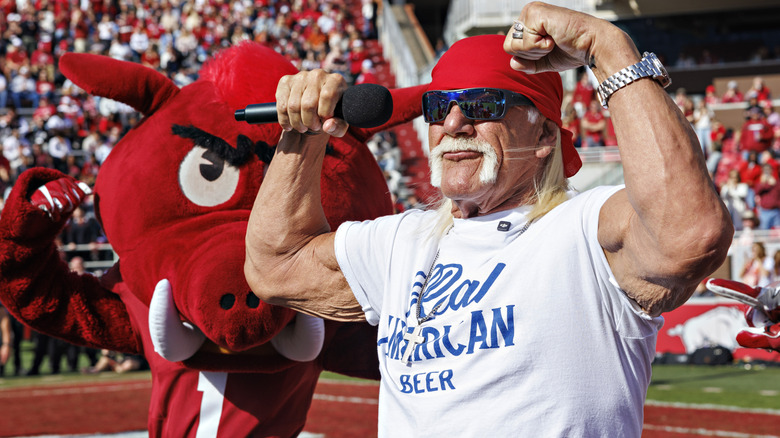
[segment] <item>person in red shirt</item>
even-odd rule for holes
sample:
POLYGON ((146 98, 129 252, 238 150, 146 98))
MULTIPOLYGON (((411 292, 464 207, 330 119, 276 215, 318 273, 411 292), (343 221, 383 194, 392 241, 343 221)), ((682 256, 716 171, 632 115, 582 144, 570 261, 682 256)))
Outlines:
POLYGON ((57 110, 56 107, 50 98, 46 96, 41 96, 38 107, 34 111, 32 117, 33 121, 39 126, 43 126, 50 117, 55 114, 57 110))
POLYGON ((721 100, 722 103, 733 103, 745 101, 744 100, 743 94, 739 91, 737 82, 733 80, 728 82, 728 88, 722 97, 721 100))
POLYGON ((356 79, 355 84, 363 84, 365 83, 378 84, 379 80, 375 73, 373 62, 369 59, 365 59, 362 63, 361 67, 361 71, 356 79))
POLYGON ((150 44, 144 52, 142 53, 140 58, 141 64, 151 68, 158 69, 160 68, 160 61, 161 61, 159 53, 157 49, 156 44, 150 44))
POLYGON ((749 151, 746 160, 739 162, 738 167, 741 181, 747 184, 751 187, 754 187, 761 175, 762 171, 760 164, 758 162, 758 153, 754 151, 749 151))
POLYGON ((758 107, 753 107, 748 112, 749 118, 745 122, 741 128, 740 147, 740 152, 749 151, 762 152, 770 148, 773 137, 773 131, 772 127, 766 120, 762 110, 758 107))
POLYGON ((759 199, 758 204, 758 208, 760 224, 760 229, 770 229, 780 227, 780 186, 776 177, 773 174, 773 168, 767 164, 762 167, 762 173, 759 179, 755 185, 755 191, 759 199))
POLYGON ((592 100, 589 105, 588 109, 581 121, 582 134, 584 143, 583 147, 589 147, 604 146, 604 133, 606 126, 606 120, 601 110, 601 106, 596 100, 592 100))
POLYGON ((595 90, 591 82, 587 72, 583 72, 578 81, 573 92, 572 101, 578 117, 582 118, 591 101, 595 99, 595 90))
POLYGON ((708 85, 705 90, 705 95, 704 99, 708 106, 714 105, 720 103, 720 99, 716 96, 715 89, 714 85, 708 85))
POLYGON ((748 98, 756 98, 758 103, 762 103, 771 100, 771 92, 764 82, 763 78, 759 76, 754 78, 751 88, 747 91, 746 96, 748 98))
POLYGON ((36 91, 40 97, 46 97, 50 99, 53 99, 55 91, 55 84, 49 78, 48 72, 46 70, 42 70, 38 72, 38 78, 36 82, 36 91))
POLYGON ((759 157, 759 162, 764 166, 770 166, 772 170, 772 175, 775 179, 779 179, 780 173, 779 174, 780 168, 780 163, 775 159, 772 150, 768 150, 761 153, 759 157))
POLYGON ((5 63, 6 71, 17 72, 21 67, 29 64, 29 57, 23 48, 21 39, 17 37, 11 37, 11 44, 8 45, 6 50, 5 63))

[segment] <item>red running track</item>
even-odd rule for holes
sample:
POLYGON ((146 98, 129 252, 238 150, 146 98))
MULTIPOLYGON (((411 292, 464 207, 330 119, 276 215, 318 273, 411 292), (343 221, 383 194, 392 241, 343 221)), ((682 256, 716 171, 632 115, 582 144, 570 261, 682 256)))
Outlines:
MULTIPOLYGON (((51 385, 5 389, 0 389, 0 436, 16 436, 54 434, 114 433, 145 429, 147 409, 151 391, 151 382, 145 379, 108 382, 95 382, 88 385, 51 385)), ((759 438, 780 437, 780 412, 713 407, 697 407, 649 402, 645 409, 645 438, 671 437, 678 438, 712 436, 738 438, 759 438)), ((325 380, 318 383, 305 431, 335 438, 363 438, 376 436, 378 385, 374 382, 349 382, 325 380)))

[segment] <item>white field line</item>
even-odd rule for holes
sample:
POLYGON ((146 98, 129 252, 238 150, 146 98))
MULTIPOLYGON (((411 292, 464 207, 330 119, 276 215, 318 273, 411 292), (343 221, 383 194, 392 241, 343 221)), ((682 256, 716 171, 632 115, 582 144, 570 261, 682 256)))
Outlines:
POLYGON ((61 388, 41 388, 31 389, 27 391, 21 391, 14 388, 8 390, 0 391, 0 399, 28 397, 43 397, 61 395, 83 394, 109 392, 133 390, 152 388, 152 381, 145 382, 120 383, 109 385, 75 387, 61 388))
POLYGON ((659 431, 662 432, 683 434, 703 436, 707 436, 733 438, 780 438, 776 435, 764 435, 750 434, 737 432, 716 430, 712 430, 701 428, 688 428, 682 427, 660 426, 645 424, 644 423, 643 430, 659 431))
POLYGON ((687 409, 710 410, 725 411, 739 413, 763 414, 780 416, 780 410, 770 409, 750 408, 746 408, 709 404, 693 404, 673 402, 662 402, 651 400, 647 400, 645 404, 648 406, 662 407, 681 408, 687 409))
POLYGON ((315 400, 319 400, 333 402, 341 402, 348 403, 361 404, 378 405, 378 399, 376 398, 355 397, 347 396, 338 396, 326 394, 315 393, 313 397, 315 400))

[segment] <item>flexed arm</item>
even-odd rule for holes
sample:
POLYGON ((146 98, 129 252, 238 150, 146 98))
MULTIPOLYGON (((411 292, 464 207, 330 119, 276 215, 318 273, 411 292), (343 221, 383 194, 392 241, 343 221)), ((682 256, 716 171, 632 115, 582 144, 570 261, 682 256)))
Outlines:
POLYGON ((249 285, 261 299, 272 304, 282 305, 315 316, 344 321, 364 321, 364 315, 336 262, 334 246, 334 235, 331 231, 321 203, 320 175, 327 142, 330 135, 342 137, 349 129, 345 121, 333 118, 335 105, 346 88, 346 84, 341 76, 317 70, 283 77, 278 86, 276 98, 279 121, 285 131, 277 147, 276 153, 259 190, 249 221, 246 241, 247 251, 245 274, 249 285))
POLYGON ((83 200, 85 192, 73 179, 48 169, 36 168, 22 174, 15 185, 0 218, 0 301, 17 319, 36 330, 77 344, 128 352, 140 352, 140 347, 125 307, 119 296, 111 291, 111 287, 120 281, 116 267, 101 280, 89 274, 79 275, 71 272, 59 253, 55 240, 74 208, 83 200))
MULTIPOLYGON (((648 77, 630 83, 614 92, 608 101, 623 164, 626 188, 609 199, 601 210, 598 237, 617 280, 623 290, 649 313, 654 316, 679 306, 689 298, 698 283, 722 263, 732 239, 733 229, 728 212, 713 188, 697 138, 690 124, 658 82, 648 77)), ((510 30, 504 44, 505 50, 514 55, 512 66, 525 72, 560 71, 589 64, 600 82, 643 59, 629 36, 609 22, 581 13, 540 3, 531 3, 524 8, 519 19, 524 25, 523 38, 514 37, 515 30, 510 30)))

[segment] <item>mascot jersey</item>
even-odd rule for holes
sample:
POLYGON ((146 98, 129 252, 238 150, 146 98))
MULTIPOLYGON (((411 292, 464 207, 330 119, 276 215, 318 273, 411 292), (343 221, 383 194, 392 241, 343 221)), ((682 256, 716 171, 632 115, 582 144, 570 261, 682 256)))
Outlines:
POLYGON ((657 331, 664 319, 650 317, 635 305, 617 286, 596 236, 601 205, 620 188, 598 188, 573 197, 524 229, 529 206, 470 219, 457 219, 444 238, 431 238, 437 213, 417 210, 372 221, 344 223, 338 230, 335 244, 338 261, 369 322, 379 325, 377 348, 382 376, 379 406, 379 436, 603 436, 640 437, 643 421, 643 403, 649 381, 657 331), (416 347, 408 338, 417 325, 417 302, 428 275, 419 314, 434 316, 421 324, 420 342, 416 347), (409 363, 402 360, 411 346, 409 363))

